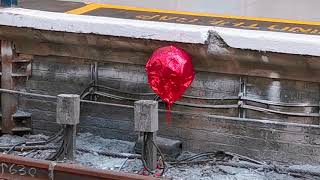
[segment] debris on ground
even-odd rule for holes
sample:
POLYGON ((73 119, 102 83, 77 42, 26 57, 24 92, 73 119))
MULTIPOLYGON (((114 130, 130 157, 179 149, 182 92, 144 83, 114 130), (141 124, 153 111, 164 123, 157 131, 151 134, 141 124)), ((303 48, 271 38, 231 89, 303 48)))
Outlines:
MULTIPOLYGON (((301 173, 287 173, 279 171, 277 172, 263 169, 243 168, 228 166, 219 164, 214 161, 207 161, 206 157, 210 157, 210 154, 205 154, 199 155, 188 152, 184 152, 177 158, 176 162, 168 162, 168 167, 163 177, 179 180, 193 180, 197 179, 202 180, 264 180, 268 179, 285 180, 315 180, 320 179, 320 176, 313 176, 301 173), (185 161, 189 158, 192 161, 185 161)), ((75 163, 77 163, 94 168, 134 173, 141 173, 143 166, 139 157, 140 156, 134 154, 135 143, 131 142, 112 139, 108 139, 93 135, 89 133, 82 133, 77 135, 77 147, 75 163), (110 154, 113 156, 105 156, 110 154)), ((18 136, 4 135, 0 137, 0 150, 5 153, 8 153, 8 148, 3 148, 20 144, 49 140, 48 136, 39 134, 35 135, 26 135, 22 137, 18 136)), ((45 159, 54 153, 58 146, 56 141, 51 141, 46 147, 25 151, 21 148, 18 150, 12 150, 9 153, 26 157, 38 159, 45 159)), ((320 172, 320 163, 319 166, 305 165, 295 165, 287 166, 292 169, 296 169, 305 171, 320 172)), ((231 159, 227 156, 224 156, 225 160, 231 164, 235 161, 239 162, 239 160, 231 159)), ((255 163, 246 161, 249 167, 257 165, 255 163)))

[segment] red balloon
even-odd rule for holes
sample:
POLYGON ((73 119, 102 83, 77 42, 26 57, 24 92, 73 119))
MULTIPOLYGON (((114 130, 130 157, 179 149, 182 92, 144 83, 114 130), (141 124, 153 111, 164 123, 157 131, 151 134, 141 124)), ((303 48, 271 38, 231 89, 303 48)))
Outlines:
POLYGON ((183 49, 173 46, 165 46, 167 47, 162 47, 154 51, 152 55, 149 59, 146 65, 146 71, 148 75, 148 80, 149 84, 153 90, 167 105, 167 119, 168 125, 170 122, 170 110, 173 103, 180 99, 186 90, 191 84, 194 78, 195 74, 191 58, 183 49))

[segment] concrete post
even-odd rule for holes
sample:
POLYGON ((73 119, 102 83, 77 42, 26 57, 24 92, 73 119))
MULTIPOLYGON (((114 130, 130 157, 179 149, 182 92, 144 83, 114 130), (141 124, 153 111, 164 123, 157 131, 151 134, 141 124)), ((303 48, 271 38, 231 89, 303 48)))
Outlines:
POLYGON ((63 147, 65 147, 61 157, 57 158, 60 160, 65 158, 69 160, 74 160, 74 156, 76 147, 76 125, 79 124, 80 110, 80 97, 79 95, 69 94, 59 94, 57 98, 57 107, 56 120, 58 124, 66 125, 65 126, 65 131, 63 143, 63 147))
POLYGON ((141 101, 136 101, 134 104, 134 115, 135 131, 143 132, 144 136, 144 138, 142 148, 143 153, 145 157, 141 158, 145 158, 146 164, 149 170, 154 170, 156 169, 157 161, 157 150, 154 144, 156 140, 156 131, 158 131, 158 103, 157 101, 147 100, 139 100, 141 101))

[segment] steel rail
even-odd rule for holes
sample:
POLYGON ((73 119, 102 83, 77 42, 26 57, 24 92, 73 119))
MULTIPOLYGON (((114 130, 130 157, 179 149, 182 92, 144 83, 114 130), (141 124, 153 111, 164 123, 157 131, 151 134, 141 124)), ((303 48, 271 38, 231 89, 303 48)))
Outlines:
POLYGON ((39 160, 17 156, 2 154, 0 154, 0 179, 21 180, 69 180, 73 179, 82 180, 99 180, 103 179, 112 180, 124 180, 122 179, 131 180, 152 180, 157 178, 147 176, 143 176, 139 175, 113 171, 95 169, 79 165, 55 162, 53 161, 39 160))

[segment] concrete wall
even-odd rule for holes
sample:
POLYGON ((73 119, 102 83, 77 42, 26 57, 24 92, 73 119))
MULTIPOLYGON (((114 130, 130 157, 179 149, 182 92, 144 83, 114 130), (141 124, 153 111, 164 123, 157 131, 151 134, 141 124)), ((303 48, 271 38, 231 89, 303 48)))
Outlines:
MULTIPOLYGON (((172 114, 172 125, 167 127, 164 113, 160 113, 160 131, 158 135, 183 140, 183 149, 197 152, 215 150, 222 150, 241 154, 261 160, 300 163, 315 163, 320 162, 320 131, 318 117, 298 117, 246 110, 246 117, 251 119, 244 119, 238 118, 239 108, 227 109, 194 108, 176 105, 172 109, 179 112, 172 114), (193 115, 187 113, 207 114, 207 116, 193 115), (229 116, 228 118, 222 116, 229 116)), ((90 76, 90 60, 51 56, 34 56, 32 75, 23 89, 29 92, 54 95, 61 93, 73 93, 80 94, 88 85, 91 81, 90 76)), ((83 132, 90 132, 104 137, 128 140, 135 140, 136 134, 133 130, 133 110, 102 105, 82 104, 81 109, 81 119, 79 130, 83 132)), ((279 102, 296 103, 319 103, 320 91, 318 84, 299 81, 277 80, 252 77, 241 77, 247 84, 247 96, 254 98, 279 102)), ((107 56, 105 61, 99 62, 98 69, 99 76, 98 80, 99 84, 114 88, 123 91, 139 93, 152 92, 147 83, 147 78, 142 65, 109 62, 107 56)), ((195 81, 185 94, 192 96, 210 98, 218 98, 237 97, 240 89, 240 75, 229 75, 205 72, 197 72, 195 81)), ((51 133, 58 130, 55 120, 55 102, 41 98, 19 97, 19 108, 32 113, 33 127, 35 133, 51 133)), ((237 104, 238 100, 204 100, 193 98, 184 98, 180 101, 197 104, 237 104)), ((134 95, 130 95, 115 91, 108 92, 121 96, 125 96, 128 100, 116 100, 108 98, 100 98, 105 101, 126 104, 134 104, 129 98, 154 98, 151 96, 145 97, 134 95)), ((269 106, 268 108, 292 112, 319 113, 319 108, 282 108, 269 106)), ((265 107, 265 105, 255 103, 250 105, 265 107)), ((160 104, 161 109, 164 106, 160 104)))

